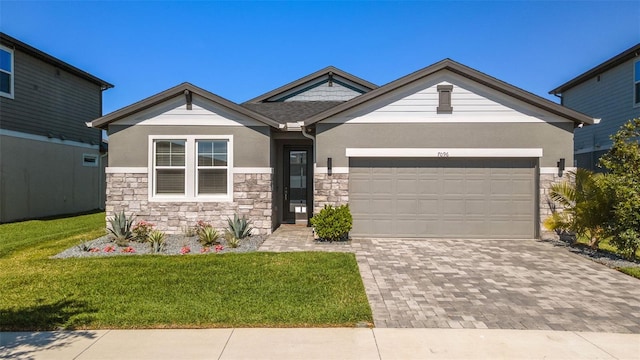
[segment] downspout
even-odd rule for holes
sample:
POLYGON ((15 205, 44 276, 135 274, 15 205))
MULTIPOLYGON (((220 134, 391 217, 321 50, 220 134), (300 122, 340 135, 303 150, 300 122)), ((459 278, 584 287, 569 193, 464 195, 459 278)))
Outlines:
POLYGON ((104 154, 100 155, 99 160, 100 158, 99 165, 99 179, 100 177, 99 186, 99 199, 98 208, 101 210, 105 210, 106 206, 106 189, 104 188, 106 183, 106 166, 104 172, 103 167, 104 159, 108 156, 108 152, 104 154), (102 202, 103 196, 104 196, 105 203, 102 202))
MULTIPOLYGON (((315 185, 316 161, 316 138, 313 136, 307 133, 307 127, 303 124, 305 123, 301 121, 297 123, 301 126, 302 134, 305 137, 312 140, 313 162, 313 167, 312 190, 313 197, 312 202, 312 206, 316 205, 315 204, 315 185)), ((313 212, 313 208, 308 210, 309 212, 307 213, 312 214, 313 212)))

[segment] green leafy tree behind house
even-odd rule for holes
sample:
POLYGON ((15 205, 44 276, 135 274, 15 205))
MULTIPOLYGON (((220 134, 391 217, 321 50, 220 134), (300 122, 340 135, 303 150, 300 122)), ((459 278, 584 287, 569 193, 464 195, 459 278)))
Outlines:
POLYGON ((625 123, 616 134, 611 137, 613 144, 609 152, 601 158, 600 164, 608 170, 607 183, 613 202, 613 209, 608 222, 608 231, 612 237, 611 243, 628 258, 634 258, 640 244, 640 122, 638 118, 625 123))

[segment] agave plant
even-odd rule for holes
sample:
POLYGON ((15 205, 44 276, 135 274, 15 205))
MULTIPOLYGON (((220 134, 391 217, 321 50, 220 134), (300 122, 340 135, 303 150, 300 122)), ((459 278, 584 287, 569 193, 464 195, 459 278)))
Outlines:
POLYGON ((166 244, 165 238, 165 234, 162 232, 158 230, 154 230, 147 236, 147 240, 150 244, 152 253, 160 253, 164 251, 166 244))
POLYGON ((198 235, 200 243, 204 246, 208 246, 217 243, 220 236, 220 235, 216 229, 212 227, 204 227, 198 231, 198 235))
POLYGON ((228 230, 226 230, 225 233, 225 240, 228 246, 232 248, 236 248, 238 247, 240 243, 240 239, 237 238, 233 233, 228 230))
POLYGON ((106 219, 110 225, 108 230, 115 239, 116 244, 119 246, 126 246, 133 237, 132 229, 132 225, 134 220, 134 216, 129 217, 125 215, 124 211, 119 212, 121 213, 117 213, 112 217, 106 219))
POLYGON ((229 232, 237 239, 239 240, 244 238, 250 236, 253 229, 251 225, 251 221, 246 219, 246 217, 239 218, 235 213, 233 221, 229 218, 227 219, 229 228, 229 232))
POLYGON ((594 173, 584 169, 578 169, 569 173, 571 181, 552 185, 550 196, 563 210, 559 212, 555 212, 549 220, 545 221, 545 225, 552 230, 566 230, 574 232, 580 237, 588 237, 591 248, 597 248, 600 241, 606 237, 606 224, 612 208, 611 197, 607 195, 606 175, 594 173))

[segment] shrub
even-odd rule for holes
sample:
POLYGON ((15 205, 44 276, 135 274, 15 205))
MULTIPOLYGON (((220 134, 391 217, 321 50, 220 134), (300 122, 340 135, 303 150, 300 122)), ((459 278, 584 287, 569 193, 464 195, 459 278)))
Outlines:
POLYGON ((562 206, 562 211, 555 212, 543 223, 551 230, 565 230, 574 232, 580 237, 587 237, 592 248, 597 248, 600 241, 606 238, 606 226, 612 205, 606 186, 606 178, 604 174, 596 174, 584 169, 567 172, 570 180, 561 183, 553 184, 551 188, 550 197, 562 206))
POLYGON ((320 240, 327 241, 344 241, 348 239, 348 233, 352 227, 352 217, 348 205, 343 205, 335 208, 330 205, 325 205, 325 207, 317 214, 312 217, 310 221, 314 229, 320 240))
POLYGON ((115 239, 116 244, 119 246, 124 246, 128 245, 129 240, 133 239, 133 234, 131 230, 133 221, 134 221, 134 216, 129 217, 125 215, 124 211, 119 212, 112 217, 106 219, 110 225, 108 228, 108 230, 115 239))
POLYGON ((238 214, 234 214, 234 219, 232 220, 229 218, 227 219, 229 228, 229 232, 233 234, 235 238, 239 240, 244 238, 250 236, 253 229, 251 225, 251 221, 246 219, 244 215, 241 219, 236 215, 238 214))
POLYGON ((136 240, 140 242, 145 242, 150 233, 154 230, 155 225, 152 223, 142 220, 138 222, 133 226, 132 231, 134 235, 136 240))
POLYGON ((164 251, 166 244, 165 235, 162 231, 154 230, 149 234, 147 238, 151 248, 152 253, 160 253, 164 251))
POLYGON ((626 258, 633 259, 640 245, 640 117, 625 123, 616 134, 611 137, 613 144, 610 150, 601 159, 599 163, 609 171, 607 184, 610 191, 614 205, 608 223, 608 231, 612 238, 611 242, 626 258))
POLYGON ((205 227, 201 229, 198 233, 199 241, 203 246, 207 246, 212 245, 217 243, 220 236, 217 230, 212 227, 208 226, 210 227, 205 227))

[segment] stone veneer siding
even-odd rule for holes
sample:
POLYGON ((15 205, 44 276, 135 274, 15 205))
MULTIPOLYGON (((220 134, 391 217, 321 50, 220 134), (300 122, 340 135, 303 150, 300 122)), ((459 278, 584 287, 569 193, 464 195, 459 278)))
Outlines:
POLYGON ((317 214, 327 204, 335 206, 347 204, 349 200, 349 185, 348 174, 335 174, 329 175, 325 173, 316 173, 314 176, 314 214, 317 214))
MULTIPOLYGON (((558 173, 550 174, 545 173, 539 175, 539 189, 540 193, 539 200, 539 224, 540 232, 539 237, 542 239, 558 239, 559 237, 556 233, 545 228, 543 224, 544 220, 552 214, 552 209, 549 203, 553 203, 549 196, 551 186, 556 183, 559 183, 570 180, 566 170, 561 178, 558 173)), ((561 208, 557 207, 556 209, 561 211, 561 208)))
POLYGON ((107 173, 106 199, 106 214, 109 218, 123 209, 127 215, 135 214, 137 220, 149 221, 155 224, 157 229, 172 234, 181 233, 185 227, 193 227, 198 220, 204 220, 212 224, 216 229, 221 230, 227 228, 227 217, 231 218, 237 213, 240 217, 244 215, 253 222, 254 233, 263 234, 271 234, 272 200, 272 175, 260 173, 256 174, 234 174, 234 194, 232 202, 148 202, 148 175, 144 173, 107 173))

